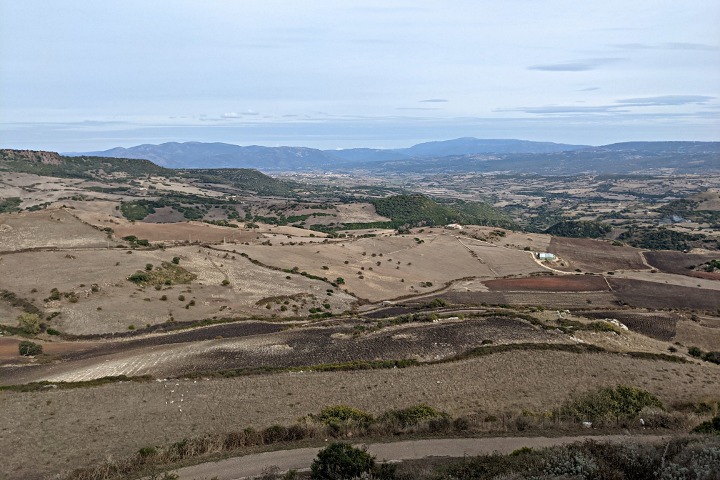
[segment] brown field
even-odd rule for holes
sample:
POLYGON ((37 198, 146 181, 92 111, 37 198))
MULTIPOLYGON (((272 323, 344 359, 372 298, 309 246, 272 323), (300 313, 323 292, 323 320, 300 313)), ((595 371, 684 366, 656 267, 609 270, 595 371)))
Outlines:
POLYGON ((173 334, 149 348, 142 340, 117 342, 100 346, 81 355, 72 354, 51 365, 37 365, 31 368, 5 368, 0 378, 0 383, 13 384, 37 381, 84 381, 109 376, 126 375, 131 376, 150 375, 156 378, 174 377, 195 372, 215 371, 233 368, 292 367, 358 361, 413 359, 421 361, 439 360, 454 356, 481 345, 483 341, 491 340, 495 344, 518 343, 571 343, 570 339, 556 332, 539 329, 522 320, 504 317, 461 320, 434 323, 408 324, 357 335, 351 323, 339 326, 294 328, 279 333, 280 326, 270 324, 255 324, 242 335, 224 339, 221 333, 224 327, 203 329, 218 333, 211 339, 177 343, 173 334))
POLYGON ((522 291, 567 292, 604 291, 609 290, 608 286, 603 277, 582 275, 583 276, 565 276, 535 277, 508 279, 489 280, 484 282, 490 290, 497 291, 522 291))
POLYGON ((680 252, 662 251, 652 251, 643 253, 649 264, 661 271, 669 273, 707 279, 720 280, 720 272, 713 272, 693 271, 692 267, 698 266, 711 260, 716 260, 720 258, 720 254, 688 254, 680 252))
POLYGON ((163 223, 149 223, 135 222, 137 223, 118 225, 113 227, 115 231, 114 235, 119 238, 131 235, 154 242, 166 241, 177 242, 188 242, 221 243, 225 241, 232 243, 254 241, 260 238, 258 234, 254 232, 228 227, 223 227, 199 222, 163 223))
POLYGON ((583 316, 588 318, 605 319, 611 318, 616 319, 624 324, 631 330, 655 339, 665 341, 670 341, 675 339, 677 331, 677 325, 680 318, 678 314, 667 312, 626 312, 614 310, 616 311, 604 311, 582 312, 583 316))
MULTIPOLYGON (((50 326, 63 332, 75 334, 95 334, 127 331, 131 325, 137 328, 167 322, 172 318, 176 321, 188 321, 214 317, 247 316, 293 315, 292 305, 297 305, 299 314, 308 315, 308 309, 329 303, 333 312, 349 310, 356 299, 338 290, 330 297, 327 292, 329 284, 296 275, 287 280, 285 273, 271 270, 255 265, 239 255, 226 254, 201 247, 178 247, 164 250, 135 250, 129 255, 125 249, 106 249, 18 253, 2 256, 3 271, 22 273, 22 275, 0 275, 0 289, 10 290, 20 297, 32 301, 46 312, 62 312, 50 322, 50 326), (156 266, 169 261, 175 256, 182 258, 180 265, 198 277, 192 284, 164 286, 159 291, 152 287, 140 287, 128 281, 127 277, 136 271, 144 269, 147 262, 156 266), (67 299, 44 302, 53 287, 64 293, 74 292, 77 300, 74 304, 67 299), (276 298, 266 305, 257 303, 266 298, 276 298), (284 300, 288 301, 287 312, 280 312, 284 300), (231 283, 227 286, 220 285, 225 278, 231 283), (93 283, 99 287, 97 293, 91 290, 93 283), (190 301, 195 301, 195 305, 186 307, 190 301), (300 294, 302 298, 294 300, 300 294)), ((13 325, 16 316, 2 320, 13 325)))
POLYGON ((720 351, 720 318, 701 315, 695 315, 678 322, 675 340, 685 346, 695 346, 707 351, 720 351))
POLYGON ((0 434, 0 451, 4 452, 2 472, 9 479, 40 479, 78 465, 94 464, 107 458, 132 454, 142 447, 166 444, 210 432, 223 432, 291 423, 300 417, 332 404, 346 404, 375 413, 423 402, 440 408, 453 415, 487 412, 496 414, 526 410, 543 412, 558 406, 572 395, 606 385, 626 384, 649 390, 667 405, 717 398, 720 391, 720 366, 709 364, 680 364, 637 359, 619 355, 516 351, 454 363, 401 369, 331 373, 293 373, 212 380, 155 381, 143 384, 123 383, 94 388, 26 393, 0 392, 0 406, 4 418, 0 434))
POLYGON ((421 234, 339 241, 335 240, 323 245, 276 245, 274 239, 271 247, 261 245, 241 246, 236 250, 247 253, 250 257, 268 265, 285 269, 296 267, 301 271, 333 280, 342 277, 348 290, 361 298, 376 301, 423 293, 429 287, 423 287, 421 283, 430 281, 435 289, 450 281, 465 277, 482 277, 491 278, 501 274, 525 274, 542 270, 526 252, 492 246, 467 244, 468 240, 432 231, 421 234))
POLYGON ((24 212, 9 214, 0 214, 0 252, 9 252, 28 249, 51 248, 49 247, 62 248, 97 247, 107 246, 108 242, 106 234, 92 227, 82 223, 64 209, 48 209, 34 212, 24 212))
POLYGON ((622 301, 632 306, 646 308, 670 308, 720 310, 720 295, 715 291, 710 291, 706 289, 689 287, 630 279, 607 277, 615 295, 622 301))
MULTIPOLYGON (((390 219, 377 214, 373 205, 368 203, 352 203, 350 204, 342 204, 336 205, 336 216, 334 221, 344 223, 359 223, 380 222, 389 221, 390 219)), ((324 217, 317 217, 313 219, 316 221, 320 220, 324 217)), ((325 217, 329 219, 333 217, 325 217)))
POLYGON ((589 306, 608 308, 617 307, 617 299, 611 292, 559 292, 503 292, 461 291, 451 290, 425 299, 429 301, 435 298, 441 298, 454 305, 476 306, 481 305, 508 305, 521 307, 534 306, 542 306, 552 309, 583 309, 589 306))
MULTIPOLYGON (((629 247, 616 247, 607 242, 595 240, 557 237, 553 237, 550 243, 549 251, 555 254, 566 263, 565 269, 569 271, 579 268, 584 271, 598 273, 616 270, 643 270, 649 268, 643 262, 641 250, 629 247)), ((562 268, 554 264, 553 268, 562 268)))

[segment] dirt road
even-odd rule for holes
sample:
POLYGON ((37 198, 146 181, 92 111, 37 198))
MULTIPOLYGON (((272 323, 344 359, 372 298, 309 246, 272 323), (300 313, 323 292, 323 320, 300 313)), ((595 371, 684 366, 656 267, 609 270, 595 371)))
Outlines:
MULTIPOLYGON (((368 451, 379 460, 410 460, 434 456, 439 457, 461 457, 467 455, 472 456, 497 452, 506 454, 523 447, 537 448, 553 446, 588 440, 619 442, 625 440, 632 440, 638 442, 661 442, 665 437, 657 435, 612 435, 598 436, 589 435, 585 436, 537 437, 456 438, 444 439, 415 440, 387 443, 368 444, 368 451)), ((275 451, 232 458, 216 462, 212 462, 184 468, 177 471, 181 480, 203 480, 213 478, 220 480, 239 480, 261 475, 268 467, 277 467, 282 472, 292 469, 300 470, 309 468, 320 448, 302 448, 298 449, 275 451)))

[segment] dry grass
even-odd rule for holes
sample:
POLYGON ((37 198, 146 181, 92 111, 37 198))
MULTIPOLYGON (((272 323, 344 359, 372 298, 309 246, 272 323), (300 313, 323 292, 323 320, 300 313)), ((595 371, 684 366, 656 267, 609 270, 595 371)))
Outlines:
POLYGON ((295 373, 216 380, 151 382, 146 384, 124 383, 89 389, 63 390, 29 393, 0 392, 0 403, 4 419, 0 437, 0 451, 4 452, 2 472, 8 478, 45 478, 48 474, 104 460, 108 456, 126 456, 145 446, 165 444, 205 433, 241 430, 248 426, 259 428, 274 424, 288 424, 300 417, 332 404, 348 404, 375 414, 391 408, 398 408, 423 402, 440 407, 455 416, 480 412, 545 411, 559 405, 573 394, 622 383, 645 389, 657 395, 667 405, 717 397, 720 390, 720 367, 712 364, 680 364, 636 359, 614 355, 515 351, 455 363, 393 370, 329 373, 295 373))
POLYGON ((12 214, 0 214, 0 225, 4 225, 0 230, 0 252, 9 252, 27 249, 52 247, 61 248, 98 247, 107 246, 107 241, 105 233, 84 224, 63 209, 50 209, 34 212, 23 212, 12 214))

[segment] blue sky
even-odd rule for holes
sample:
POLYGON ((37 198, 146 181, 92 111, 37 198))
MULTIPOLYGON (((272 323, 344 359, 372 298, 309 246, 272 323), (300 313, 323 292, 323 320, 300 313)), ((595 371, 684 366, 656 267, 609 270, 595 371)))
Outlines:
POLYGON ((720 140, 720 3, 716 0, 587 0, 422 0, 353 1, 349 0, 107 0, 0 0, 0 147, 84 151, 171 141, 219 141, 238 144, 291 145, 327 148, 408 146, 418 142, 467 136, 597 144, 634 140, 720 140))

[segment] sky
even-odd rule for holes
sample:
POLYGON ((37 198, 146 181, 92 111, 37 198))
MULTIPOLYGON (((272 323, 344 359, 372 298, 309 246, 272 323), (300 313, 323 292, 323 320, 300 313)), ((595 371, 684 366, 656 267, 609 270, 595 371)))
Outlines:
POLYGON ((720 140, 720 2, 714 0, 381 0, 0 0, 0 147, 76 152, 172 141, 224 142, 242 145, 293 145, 328 149, 357 147, 396 148, 426 141, 463 137, 520 139, 594 145, 640 140, 720 140))

